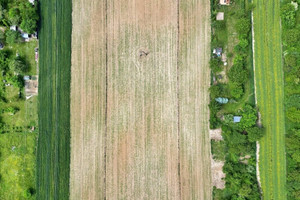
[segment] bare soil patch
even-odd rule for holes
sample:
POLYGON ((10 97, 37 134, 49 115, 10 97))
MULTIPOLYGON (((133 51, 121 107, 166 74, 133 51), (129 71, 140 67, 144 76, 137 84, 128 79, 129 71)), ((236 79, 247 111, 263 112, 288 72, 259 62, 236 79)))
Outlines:
POLYGON ((212 185, 214 186, 218 189, 224 189, 225 187, 225 180, 222 179, 224 179, 226 175, 223 171, 224 162, 222 161, 216 161, 212 159, 211 160, 212 177, 212 185))

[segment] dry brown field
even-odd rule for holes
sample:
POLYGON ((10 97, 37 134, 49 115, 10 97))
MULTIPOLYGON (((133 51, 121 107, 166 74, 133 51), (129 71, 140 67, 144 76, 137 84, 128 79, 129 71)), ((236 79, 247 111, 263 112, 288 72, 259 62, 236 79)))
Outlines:
POLYGON ((187 0, 183 1, 167 0, 109 0, 105 1, 93 0, 73 0, 73 7, 71 107, 71 162, 70 199, 201 199, 206 200, 211 199, 210 150, 208 124, 208 90, 210 83, 210 73, 208 64, 210 55, 210 0, 187 0))

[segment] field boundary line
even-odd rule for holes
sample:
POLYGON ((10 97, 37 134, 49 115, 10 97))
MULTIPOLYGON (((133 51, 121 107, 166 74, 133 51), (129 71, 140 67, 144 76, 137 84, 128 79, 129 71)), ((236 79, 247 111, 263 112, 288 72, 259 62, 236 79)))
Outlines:
POLYGON ((107 164, 107 121, 108 105, 107 107, 108 97, 108 92, 107 94, 108 88, 108 33, 107 29, 108 25, 107 20, 108 22, 108 0, 105 0, 105 41, 105 117, 104 122, 105 120, 104 142, 104 182, 103 180, 104 187, 104 200, 106 200, 106 190, 107 164))
MULTIPOLYGON (((254 82, 254 86, 255 104, 257 108, 257 95, 256 90, 257 92, 256 81, 255 64, 255 40, 254 36, 255 34, 254 29, 254 25, 253 10, 251 13, 251 18, 252 36, 252 47, 253 67, 252 65, 253 70, 254 82)), ((260 174, 259 167, 259 162, 260 144, 258 140, 256 143, 256 175, 259 187, 260 193, 263 194, 261 186, 260 174)))
POLYGON ((180 33, 180 0, 177 0, 177 58, 176 62, 177 66, 177 116, 177 134, 178 140, 177 144, 178 150, 178 177, 179 195, 179 199, 182 199, 181 184, 181 165, 180 146, 180 103, 179 86, 180 88, 179 79, 179 64, 180 46, 180 39, 179 41, 180 33))

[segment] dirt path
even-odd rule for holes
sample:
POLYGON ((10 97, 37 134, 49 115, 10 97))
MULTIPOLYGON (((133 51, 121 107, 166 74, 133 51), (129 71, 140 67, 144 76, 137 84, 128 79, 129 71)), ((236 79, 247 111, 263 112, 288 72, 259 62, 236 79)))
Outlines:
POLYGON ((164 1, 158 0, 113 0, 105 2, 94 0, 74 0, 73 5, 72 82, 71 126, 72 138, 71 173, 71 199, 201 199, 206 200, 211 198, 210 153, 210 144, 208 126, 208 90, 210 79, 208 64, 210 53, 209 43, 210 39, 210 1, 206 0, 196 2, 189 0, 179 5, 179 1, 169 0, 164 1))

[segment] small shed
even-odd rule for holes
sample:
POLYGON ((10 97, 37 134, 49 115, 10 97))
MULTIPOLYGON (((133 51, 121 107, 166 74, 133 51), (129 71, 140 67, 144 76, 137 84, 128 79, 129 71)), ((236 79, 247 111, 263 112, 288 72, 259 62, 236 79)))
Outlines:
POLYGON ((29 39, 29 34, 27 33, 23 33, 21 34, 22 38, 27 39, 29 39))
POLYGON ((38 94, 38 76, 28 76, 24 76, 25 83, 25 89, 26 99, 27 99, 38 94), (25 78, 26 77, 26 80, 25 78))
POLYGON ((230 0, 220 0, 219 4, 220 2, 220 5, 230 5, 230 0))
POLYGON ((240 122, 242 117, 240 116, 234 116, 233 119, 234 124, 235 123, 239 123, 240 122))
POLYGON ((31 77, 27 75, 22 78, 26 81, 31 80, 31 77))
POLYGON ((213 54, 218 55, 216 56, 221 57, 222 55, 222 51, 223 53, 222 48, 217 48, 213 50, 213 54))
POLYGON ((218 12, 216 16, 216 20, 219 21, 223 21, 224 19, 224 12, 218 12))
POLYGON ((11 26, 10 25, 10 30, 17 31, 17 26, 15 25, 11 26))
POLYGON ((35 0, 29 0, 30 3, 34 5, 35 0))
POLYGON ((223 104, 227 104, 229 100, 227 99, 229 98, 225 98, 219 97, 215 99, 218 103, 223 104))

